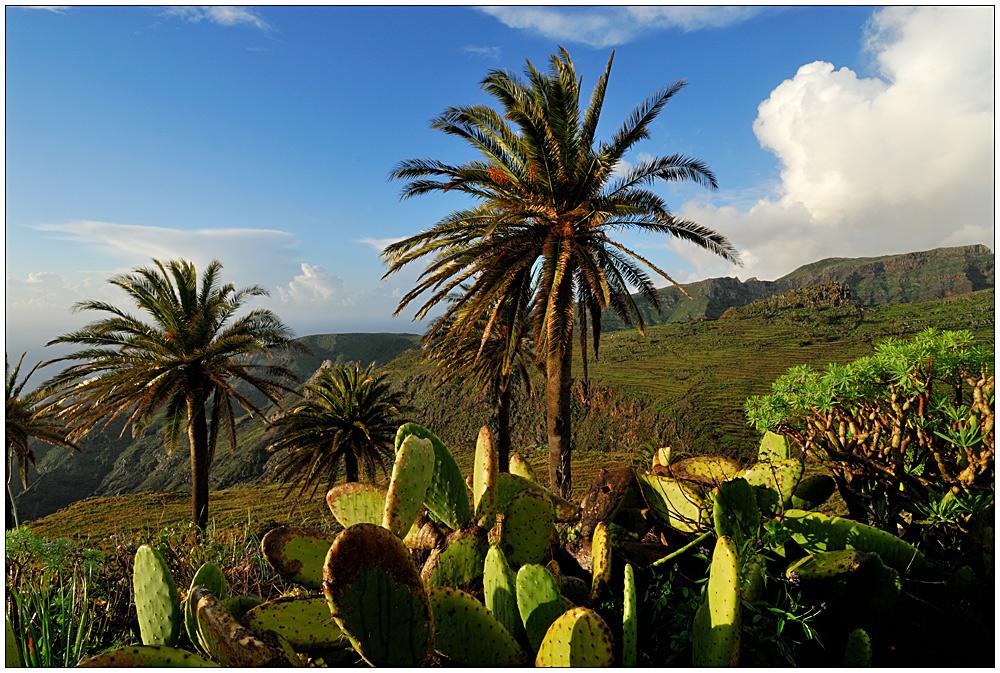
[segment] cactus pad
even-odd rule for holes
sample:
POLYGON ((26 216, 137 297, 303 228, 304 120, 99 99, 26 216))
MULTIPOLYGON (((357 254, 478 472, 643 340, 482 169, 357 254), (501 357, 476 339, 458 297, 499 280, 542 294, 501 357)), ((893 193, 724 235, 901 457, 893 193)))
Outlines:
POLYGON ((334 487, 327 492, 326 499, 327 503, 336 520, 345 528, 360 523, 381 524, 385 505, 387 489, 373 484, 358 482, 349 482, 334 487))
POLYGON ((206 659, 195 653, 169 646, 127 646, 108 651, 83 660, 76 665, 80 667, 122 668, 171 667, 219 667, 217 663, 206 659))
POLYGON ((808 552, 855 549, 870 553, 877 553, 885 563, 900 572, 904 572, 911 567, 918 568, 926 566, 927 562, 923 554, 914 546, 889 533, 851 520, 819 513, 800 510, 786 510, 783 523, 793 534, 793 539, 808 552))
POLYGON ((231 597, 221 602, 223 607, 232 615, 235 620, 242 621, 245 614, 254 608, 263 603, 262 599, 252 596, 242 596, 238 597, 231 597))
POLYGON ((517 604, 531 650, 537 651, 549 627, 564 611, 561 595, 556 581, 544 567, 534 564, 526 564, 519 569, 516 580, 517 604))
POLYGON ((637 658, 638 628, 638 608, 634 572, 631 564, 625 564, 623 591, 624 596, 623 619, 622 652, 622 665, 628 667, 635 667, 637 658))
POLYGON ((592 579, 589 601, 591 605, 596 605, 602 600, 608 589, 611 577, 611 544, 607 524, 602 521, 597 524, 591 541, 592 579))
POLYGON ((788 579, 805 581, 830 579, 844 577, 857 571, 870 560, 869 555, 855 550, 837 550, 812 554, 790 564, 785 574, 788 579))
MULTIPOLYGON (((313 590, 320 590, 322 586, 322 566, 330 546, 335 539, 335 535, 323 534, 317 531, 288 526, 271 529, 261 541, 262 553, 267 561, 277 573, 287 580, 313 590)), ((210 587, 205 582, 198 582, 210 587)))
POLYGON ((465 665, 520 666, 527 663, 527 656, 515 639, 502 624, 477 600, 469 594, 451 587, 435 586, 428 589, 428 598, 434 620, 434 649, 456 663, 465 665))
POLYGON ((836 484, 833 478, 828 475, 815 475, 800 482, 794 489, 791 500, 791 506, 796 509, 809 510, 814 509, 826 502, 836 489, 836 484))
POLYGON ((182 627, 182 619, 179 594, 166 563, 158 551, 147 545, 141 545, 136 552, 133 571, 133 582, 136 610, 143 645, 159 645, 172 646, 177 643, 182 627))
POLYGON ((740 546, 747 539, 754 536, 761 522, 754 488, 744 479, 738 478, 719 485, 713 505, 713 520, 717 537, 729 536, 740 546))
MULTIPOLYGON (((802 477, 804 467, 802 462, 796 459, 790 459, 763 463, 759 463, 739 471, 736 476, 744 478, 750 485, 775 490, 779 495, 779 500, 783 507, 789 507, 794 489, 802 477)), ((759 497, 757 503, 763 507, 766 503, 759 497)), ((768 516, 776 513, 777 507, 773 511, 764 511, 768 516)))
POLYGON ((346 640, 331 615, 329 605, 324 597, 291 597, 265 602, 246 613, 243 624, 257 632, 270 630, 283 637, 293 648, 311 650, 335 647, 346 640))
POLYGON ((402 538, 408 533, 421 509, 433 475, 435 457, 432 442, 409 434, 403 441, 397 451, 390 483, 386 497, 382 522, 383 526, 402 538))
POLYGON ((787 437, 768 431, 765 434, 760 443, 758 453, 758 463, 763 463, 783 461, 790 459, 790 445, 787 437))
POLYGON ((484 602, 487 608, 515 639, 523 639, 524 630, 517 604, 516 587, 516 577, 509 564, 503 551, 498 547, 491 547, 488 552, 484 564, 483 582, 484 592, 484 602))
POLYGON ((484 425, 480 429, 477 439, 472 473, 473 481, 472 487, 475 516, 477 520, 487 522, 484 527, 491 528, 495 509, 497 476, 499 472, 498 459, 492 436, 488 427, 484 425))
POLYGON ((722 537, 717 540, 711 564, 705 603, 697 611, 694 619, 692 639, 694 666, 734 666, 738 663, 741 634, 741 607, 739 585, 739 564, 736 545, 730 538, 722 537))
POLYGON ((406 547, 398 537, 386 529, 372 524, 357 524, 343 531, 330 548, 324 566, 323 589, 333 617, 362 657, 372 665, 393 666, 418 666, 426 662, 431 655, 433 638, 432 620, 426 593, 418 572, 406 547))
POLYGON ((872 665, 872 648, 870 639, 868 635, 864 630, 859 628, 852 631, 848 637, 843 660, 843 666, 848 668, 869 667, 872 665))
POLYGON ((434 549, 426 561, 421 573, 421 578, 426 586, 467 586, 483 575, 484 563, 489 547, 486 530, 478 526, 472 526, 455 532, 446 538, 444 546, 434 549))
POLYGON ((509 473, 529 480, 537 484, 541 484, 530 465, 522 455, 516 452, 512 452, 509 457, 509 473))
POLYGON ((503 510, 510 501, 520 492, 524 490, 534 490, 547 496, 555 508, 555 519, 562 522, 574 520, 580 516, 580 507, 556 494, 544 486, 531 481, 525 478, 509 473, 499 473, 497 481, 497 496, 496 505, 499 510, 503 510))
POLYGON ((248 667, 275 666, 286 666, 290 663, 281 647, 275 642, 266 642, 238 623, 232 617, 221 605, 211 591, 197 584, 191 591, 197 622, 198 636, 212 658, 227 666, 248 667))
POLYGON ((602 618, 594 611, 584 607, 576 607, 565 612, 555 620, 545 634, 539 648, 535 661, 536 666, 558 667, 607 667, 613 664, 613 642, 610 630, 602 618))
POLYGON ((701 497, 691 488, 682 482, 671 478, 659 475, 638 475, 638 479, 643 495, 652 513, 662 522, 682 532, 696 532, 702 529, 702 524, 705 514, 705 506, 701 497))
POLYGON ((540 491, 524 489, 507 503, 499 519, 499 531, 500 543, 513 567, 529 563, 540 563, 549 545, 551 536, 554 530, 554 511, 551 501, 540 491))
POLYGON ((412 435, 431 441, 435 454, 435 462, 433 476, 424 501, 427 510, 441 522, 455 530, 471 523, 472 513, 466 485, 453 455, 434 433, 414 423, 407 423, 400 426, 395 439, 395 447, 397 452, 407 436, 412 435))
POLYGON ((719 456, 699 456, 678 461, 668 466, 668 471, 671 477, 681 480, 693 481, 710 486, 714 486, 730 479, 740 470, 739 464, 733 460, 719 456))

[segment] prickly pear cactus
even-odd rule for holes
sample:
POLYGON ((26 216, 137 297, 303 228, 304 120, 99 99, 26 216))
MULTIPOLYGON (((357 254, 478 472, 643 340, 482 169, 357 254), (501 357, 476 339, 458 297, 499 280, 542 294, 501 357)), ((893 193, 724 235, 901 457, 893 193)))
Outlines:
POLYGON ((694 619, 692 636, 693 662, 695 666, 734 666, 738 663, 741 634, 741 607, 739 585, 739 564, 736 545, 729 537, 718 538, 713 554, 705 602, 697 611, 694 619))
POLYGON ((720 484, 713 505, 713 520, 717 537, 729 536, 739 545, 756 533, 761 521, 754 488, 746 480, 739 478, 720 484))
POLYGON ((631 564, 626 564, 624 574, 624 597, 623 620, 622 651, 622 665, 628 667, 635 667, 637 659, 638 625, 638 610, 634 572, 631 564))
POLYGON ((590 587, 587 582, 577 576, 563 575, 559 581, 559 589, 561 594, 576 605, 582 605, 587 602, 590 594, 590 587))
POLYGON ((231 614, 236 621, 242 621, 245 614, 254 608, 263 603, 262 599, 252 596, 241 596, 237 597, 231 597, 221 602, 222 606, 231 614))
POLYGON ((528 563, 540 563, 549 545, 554 528, 554 510, 551 502, 543 493, 534 490, 524 489, 507 503, 498 519, 499 539, 510 563, 516 567, 528 563))
POLYGON ((851 632, 848 638, 843 659, 843 666, 848 668, 869 667, 872 665, 872 648, 870 639, 868 635, 864 630, 859 628, 851 632))
POLYGON ((326 495, 326 501, 333 515, 341 526, 347 528, 358 523, 381 524, 386 500, 387 489, 373 484, 358 482, 349 482, 331 488, 326 495))
POLYGON ((652 458, 652 467, 661 466, 665 467, 670 466, 672 449, 669 447, 662 447, 655 451, 652 458))
POLYGON ((215 563, 207 562, 200 567, 193 578, 184 607, 184 625, 190 641, 199 652, 207 656, 212 656, 208 646, 199 635, 198 622, 196 612, 197 601, 193 597, 194 589, 199 586, 206 588, 222 601, 228 598, 228 590, 223 571, 215 563))
POLYGON ((382 525, 401 538, 409 531, 422 507, 425 496, 432 480, 435 456, 433 446, 429 440, 410 435, 404 439, 397 451, 390 483, 386 497, 382 525))
POLYGON ((497 481, 497 496, 496 505, 499 510, 503 510, 510 501, 519 493, 525 490, 532 490, 546 495, 550 500, 555 508, 556 521, 564 522, 578 519, 581 512, 580 506, 570 502, 543 486, 527 479, 510 473, 499 473, 497 481))
POLYGON ((585 607, 575 607, 563 613, 554 621, 546 632, 539 647, 535 661, 535 666, 554 667, 610 667, 614 660, 612 635, 606 623, 596 612, 585 607))
POLYGON ((702 531, 705 516, 705 504, 702 498, 691 488, 682 482, 671 478, 659 475, 637 475, 642 493, 652 512, 657 519, 679 531, 688 533, 702 531))
MULTIPOLYGON (((274 570, 285 579, 310 589, 317 590, 322 589, 322 565, 330 546, 335 539, 335 535, 323 534, 318 531, 289 526, 283 526, 269 531, 263 538, 261 544, 262 554, 274 570)), ((206 578, 202 577, 200 583, 210 587, 206 578)))
POLYGON ((179 594, 166 563, 158 551, 147 545, 141 545, 135 555, 133 574, 133 582, 136 610, 143 645, 161 645, 172 646, 177 643, 182 626, 179 594))
POLYGON ((155 667, 159 668, 188 667, 218 667, 219 664, 204 658, 197 654, 170 646, 127 646, 108 651, 83 660, 76 665, 80 667, 123 668, 138 668, 155 667))
POLYGON ((312 597, 302 596, 276 599, 261 604, 246 613, 242 624, 258 633, 269 630, 282 636, 294 649, 313 650, 335 647, 340 643, 346 643, 341 631, 331 616, 330 609, 325 597, 312 597))
POLYGON ((509 457, 509 473, 529 480, 537 484, 540 483, 532 468, 525 458, 520 454, 516 452, 512 452, 509 457))
MULTIPOLYGON (((772 490, 778 493, 778 502, 781 506, 786 508, 791 506, 791 500, 794 489, 802 477, 804 467, 802 462, 796 459, 790 459, 756 464, 739 471, 736 476, 744 478, 750 485, 772 490)), ((758 496, 758 504, 766 515, 770 516, 778 513, 779 507, 773 507, 764 512, 764 508, 768 503, 758 496)))
POLYGON ((801 481, 794 489, 791 500, 791 506, 796 509, 807 510, 815 509, 827 501, 836 489, 836 483, 833 478, 828 475, 815 475, 801 481))
POLYGON ((758 454, 757 463, 765 463, 782 461, 790 459, 790 445, 787 437, 768 431, 763 437, 759 446, 758 454))
POLYGON ((424 501, 427 510, 439 521, 455 531, 471 523, 472 513, 465 481, 452 454, 436 435, 429 430, 413 423, 406 423, 398 429, 394 445, 398 451, 406 437, 412 435, 431 441, 435 454, 434 473, 424 501))
POLYGON ((700 456, 681 460, 669 465, 670 476, 676 479, 693 481, 712 486, 716 485, 733 478, 740 469, 739 465, 736 461, 720 456, 700 456))
POLYGON ((793 534, 793 539, 808 552, 835 550, 855 549, 871 553, 877 553, 884 562, 901 573, 911 568, 921 568, 927 565, 926 557, 914 546, 889 533, 851 520, 820 513, 789 509, 784 512, 784 524, 793 534))
POLYGON ((855 572, 868 563, 870 558, 868 554, 855 550, 837 550, 812 554, 790 564, 785 574, 788 579, 798 581, 826 580, 846 576, 855 572))
POLYGON ((611 577, 611 544, 607 524, 602 521, 596 525, 592 539, 591 551, 592 567, 592 580, 589 601, 591 605, 597 605, 607 592, 611 577))
POLYGON ((278 666, 287 666, 291 663, 279 644, 273 640, 267 642, 234 620, 211 592, 202 586, 196 585, 191 592, 197 623, 198 635, 211 657, 226 666, 247 667, 278 666))
POLYGON ((517 576, 517 604, 531 650, 537 651, 550 625, 564 612, 562 599, 556 581, 544 567, 534 564, 526 564, 519 569, 517 576))
POLYGON ((434 649, 454 662, 463 665, 482 665, 487 663, 492 666, 521 666, 527 663, 527 656, 516 640, 507 630, 481 603, 468 593, 451 587, 434 586, 428 589, 428 598, 434 618, 434 649))
POLYGON ((484 602, 487 608, 516 640, 524 640, 524 630, 517 604, 516 585, 516 576, 507 561, 505 554, 499 547, 491 546, 486 557, 483 576, 484 602))
POLYGON ((18 668, 23 667, 24 663, 9 617, 5 617, 5 668, 18 668))
POLYGON ((487 529, 492 527, 496 509, 496 484, 499 471, 498 457, 491 433, 488 426, 483 425, 480 430, 477 438, 472 475, 473 479, 473 504, 476 520, 487 529))
POLYGON ((384 528, 370 524, 358 524, 342 531, 329 550, 324 566, 323 590, 334 618, 360 655, 372 665, 406 667, 423 665, 432 654, 433 636, 432 619, 426 591, 408 550, 398 537, 384 528))
POLYGON ((421 578, 426 586, 469 586, 482 576, 485 560, 489 547, 487 532, 479 526, 471 526, 453 533, 446 538, 444 546, 434 549, 427 559, 421 572, 421 578))

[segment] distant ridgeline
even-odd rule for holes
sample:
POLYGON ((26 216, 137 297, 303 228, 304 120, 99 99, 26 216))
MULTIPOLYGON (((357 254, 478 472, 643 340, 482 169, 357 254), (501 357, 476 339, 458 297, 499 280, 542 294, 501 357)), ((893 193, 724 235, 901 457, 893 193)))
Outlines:
MULTIPOLYGON (((658 314, 644 301, 637 301, 647 326, 705 318, 718 319, 734 307, 738 308, 792 290, 804 289, 830 282, 837 282, 849 287, 853 303, 862 306, 923 302, 995 287, 995 254, 983 244, 869 258, 830 258, 806 265, 774 281, 763 281, 753 278, 744 281, 731 277, 715 278, 683 285, 691 300, 673 286, 658 290, 663 313, 658 314)), ((602 329, 609 332, 628 328, 616 315, 609 311, 602 318, 602 329)))

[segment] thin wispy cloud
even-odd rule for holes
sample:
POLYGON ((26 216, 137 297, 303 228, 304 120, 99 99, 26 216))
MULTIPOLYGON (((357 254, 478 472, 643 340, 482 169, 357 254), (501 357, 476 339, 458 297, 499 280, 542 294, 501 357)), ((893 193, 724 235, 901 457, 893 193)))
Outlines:
POLYGON ((194 23, 205 21, 226 27, 237 26, 249 26, 257 28, 265 32, 270 32, 273 28, 252 7, 240 6, 175 6, 167 9, 161 15, 165 17, 178 18, 194 23))
POLYGON ((65 13, 66 10, 70 9, 70 6, 21 6, 20 9, 29 9, 49 11, 50 12, 60 14, 65 13))
POLYGON ((470 55, 497 61, 499 61, 501 54, 501 48, 497 46, 465 46, 461 48, 463 53, 470 55))
POLYGON ((380 254, 384 251, 385 248, 394 243, 404 240, 405 237, 396 237, 394 238, 382 238, 384 239, 366 238, 358 239, 354 242, 365 244, 371 246, 374 250, 380 254))
POLYGON ((725 27, 745 21, 760 13, 761 8, 749 7, 716 7, 712 6, 668 7, 641 6, 637 7, 543 7, 497 6, 478 8, 483 12, 492 16, 511 28, 522 29, 565 43, 581 43, 600 48, 626 44, 650 32, 672 29, 686 31, 725 27))

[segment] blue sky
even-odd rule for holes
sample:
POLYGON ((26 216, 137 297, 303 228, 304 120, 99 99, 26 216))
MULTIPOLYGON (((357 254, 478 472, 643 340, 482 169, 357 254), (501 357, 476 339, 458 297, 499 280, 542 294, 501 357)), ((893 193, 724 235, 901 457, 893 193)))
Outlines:
POLYGON ((772 279, 822 257, 875 255, 994 241, 994 8, 821 8, 309 7, 85 7, 34 9, 6 7, 6 350, 34 361, 52 356, 41 344, 90 320, 69 310, 79 299, 123 300, 105 279, 154 259, 222 260, 226 279, 241 285, 260 283, 272 292, 266 303, 299 333, 370 331, 423 332, 423 325, 391 314, 421 268, 381 280, 380 246, 424 229, 466 202, 447 193, 399 202, 400 184, 386 181, 396 162, 421 156, 459 163, 474 157, 461 142, 429 129, 428 121, 451 105, 493 102, 477 86, 493 67, 521 72, 526 58, 541 68, 560 44, 568 49, 589 92, 614 48, 615 58, 598 136, 608 138, 635 107, 660 88, 682 78, 689 83, 666 107, 630 160, 683 152, 707 161, 721 188, 712 194, 691 185, 660 186, 673 211, 728 235, 745 261, 740 269, 665 237, 636 237, 626 242, 682 282, 723 275, 772 279))

